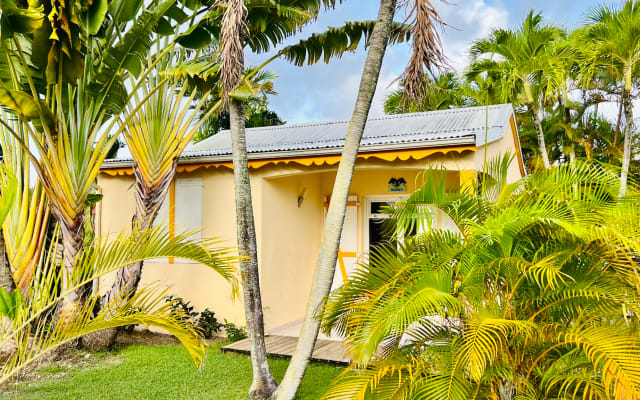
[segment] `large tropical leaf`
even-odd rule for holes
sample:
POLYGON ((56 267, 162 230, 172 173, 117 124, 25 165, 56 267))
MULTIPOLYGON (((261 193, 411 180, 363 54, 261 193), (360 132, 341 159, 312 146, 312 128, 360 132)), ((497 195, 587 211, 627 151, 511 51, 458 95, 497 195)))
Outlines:
MULTIPOLYGON (((48 267, 40 271, 37 279, 32 280, 27 290, 29 301, 20 303, 11 321, 11 329, 3 329, 0 333, 0 345, 5 346, 12 342, 16 349, 0 370, 0 382, 5 382, 21 370, 45 354, 64 344, 90 333, 110 328, 133 324, 153 325, 166 330, 177 337, 182 342, 197 365, 201 363, 204 355, 205 347, 200 337, 181 312, 176 310, 172 303, 165 302, 166 288, 152 285, 141 289, 134 295, 122 293, 104 306, 99 313, 93 314, 99 297, 95 295, 78 304, 70 318, 62 317, 52 322, 48 313, 64 301, 66 296, 88 283, 135 261, 160 257, 178 257, 195 261, 214 269, 230 282, 230 289, 234 289, 236 284, 235 270, 229 249, 218 247, 219 241, 214 239, 201 241, 190 240, 191 232, 178 234, 174 237, 166 229, 156 228, 142 232, 122 233, 115 238, 105 240, 90 251, 84 252, 82 257, 78 258, 71 276, 62 278, 57 270, 56 258, 50 256, 47 260, 48 267), (55 289, 62 279, 69 284, 60 291, 55 289)), ((50 254, 55 254, 55 247, 50 254)))
MULTIPOLYGON (((354 22, 348 22, 344 25, 340 27, 331 27, 321 34, 314 34, 307 38, 300 41, 296 44, 285 47, 279 53, 287 60, 295 65, 301 66, 305 64, 312 65, 322 60, 327 64, 331 58, 339 57, 346 52, 356 50, 362 40, 367 45, 376 21, 356 21, 354 22)), ((409 40, 412 32, 412 26, 398 23, 394 23, 391 37, 389 43, 393 44, 397 43, 401 43, 409 40)))

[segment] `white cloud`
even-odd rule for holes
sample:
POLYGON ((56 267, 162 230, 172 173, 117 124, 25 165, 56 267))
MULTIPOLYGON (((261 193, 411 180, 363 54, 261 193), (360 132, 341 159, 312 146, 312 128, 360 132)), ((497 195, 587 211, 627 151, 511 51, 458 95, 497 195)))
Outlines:
MULTIPOLYGON (((270 68, 278 73, 280 77, 276 82, 275 88, 280 94, 271 98, 271 107, 290 123, 324 120, 344 120, 350 118, 355 103, 366 52, 361 48, 352 54, 347 54, 341 59, 332 60, 329 65, 322 64, 300 68, 291 66, 283 61, 276 61, 270 68)), ((472 41, 487 34, 495 27, 507 26, 509 14, 505 8, 488 4, 488 0, 457 0, 458 4, 439 2, 435 2, 444 20, 453 27, 447 28, 442 36, 445 53, 456 70, 461 71, 468 62, 467 52, 472 41)), ((411 53, 410 46, 406 43, 388 47, 371 110, 371 116, 379 116, 383 114, 384 99, 393 88, 387 87, 402 74, 411 53)), ((359 2, 347 2, 336 9, 323 15, 317 23, 307 27, 301 38, 312 32, 320 31, 328 25, 337 26, 346 20, 359 20, 374 19, 377 12, 377 5, 370 0, 363 0, 359 2)), ((265 56, 249 56, 250 62, 258 64, 265 56)), ((402 20, 404 16, 399 14, 395 20, 402 20)))
POLYGON ((388 72, 384 74, 381 73, 376 90, 372 103, 370 112, 370 116, 375 117, 379 117, 384 115, 384 104, 387 96, 394 90, 398 87, 398 78, 397 74, 388 72))
POLYGON ((450 60, 451 66, 456 70, 460 72, 465 68, 468 62, 468 52, 473 41, 486 36, 494 29, 500 27, 505 27, 508 25, 509 15, 508 11, 504 8, 488 5, 485 0, 468 0, 453 4, 449 4, 439 5, 438 8, 443 18, 451 27, 447 28, 442 36, 445 53, 450 60))

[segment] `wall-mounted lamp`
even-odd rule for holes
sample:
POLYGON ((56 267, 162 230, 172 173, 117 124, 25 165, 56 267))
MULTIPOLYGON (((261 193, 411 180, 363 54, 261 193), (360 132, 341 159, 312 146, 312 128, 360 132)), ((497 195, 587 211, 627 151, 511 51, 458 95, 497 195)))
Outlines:
POLYGON ((297 201, 298 207, 299 209, 302 205, 304 200, 304 197, 307 191, 307 190, 306 186, 302 191, 300 195, 299 194, 297 201))

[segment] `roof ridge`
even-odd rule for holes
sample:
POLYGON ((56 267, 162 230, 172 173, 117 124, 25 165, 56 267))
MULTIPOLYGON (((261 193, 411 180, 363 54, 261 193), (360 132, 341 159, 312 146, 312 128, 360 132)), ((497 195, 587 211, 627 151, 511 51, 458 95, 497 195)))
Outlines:
MULTIPOLYGON (((418 136, 433 139, 459 138, 477 136, 487 128, 494 132, 493 136, 497 135, 508 124, 507 120, 513 113, 511 104, 496 104, 496 105, 465 107, 414 113, 387 115, 367 119, 371 123, 366 125, 363 143, 371 144, 410 143, 418 141, 418 136), (488 126, 481 117, 486 109, 492 113, 488 126)), ((322 121, 253 128, 247 128, 247 139, 251 139, 253 152, 266 152, 274 148, 292 150, 307 148, 331 148, 344 145, 348 121, 322 121)), ((184 151, 185 156, 204 153, 227 153, 231 147, 229 141, 229 130, 224 130, 203 141, 187 147, 184 151)))
MULTIPOLYGON (((333 138, 331 139, 319 139, 311 140, 293 141, 288 143, 291 145, 296 145, 312 143, 327 143, 339 141, 344 142, 345 139, 339 139, 333 138)), ((381 139, 391 137, 398 137, 407 136, 407 133, 400 133, 396 134, 389 134, 382 136, 377 136, 367 139, 381 139)), ((486 128, 467 128, 455 131, 466 132, 471 132, 483 130, 486 128)), ((450 130, 443 130, 431 131, 435 134, 449 132, 454 131, 454 130, 448 129, 450 130)), ((189 150, 185 149, 182 153, 192 153, 200 151, 204 150, 194 149, 189 150)), ((267 143, 260 145, 253 145, 252 147, 256 148, 263 147, 268 147, 267 143)), ((498 125, 492 125, 488 127, 490 128, 500 127, 498 125)), ((463 137, 468 135, 460 134, 455 137, 463 137)), ((414 134, 419 132, 413 132, 414 134)), ((362 139, 365 139, 364 135, 362 139)))
POLYGON ((488 107, 490 109, 496 109, 507 108, 512 103, 504 103, 502 104, 482 105, 478 106, 462 107, 452 108, 441 110, 437 110, 414 112, 408 113, 392 114, 388 114, 378 117, 373 118, 369 118, 368 121, 373 120, 400 119, 404 118, 405 119, 420 117, 424 117, 426 115, 433 115, 449 113, 463 112, 467 112, 478 109, 484 109, 488 107))

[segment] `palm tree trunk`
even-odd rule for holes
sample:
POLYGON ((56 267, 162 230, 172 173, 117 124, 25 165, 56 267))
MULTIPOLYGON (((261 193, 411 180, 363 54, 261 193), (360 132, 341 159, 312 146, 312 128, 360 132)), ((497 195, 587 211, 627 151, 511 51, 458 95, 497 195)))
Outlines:
POLYGON ((618 115, 613 141, 613 147, 615 148, 617 145, 618 140, 621 126, 622 119, 624 108, 624 103, 622 100, 619 105, 618 115))
POLYGON ((633 132, 633 107, 629 91, 624 91, 622 101, 623 101, 626 125, 624 135, 624 147, 620 180, 620 186, 619 197, 626 196, 628 176, 631 158, 631 148, 633 132))
POLYGON ((566 100, 567 102, 566 90, 564 90, 558 95, 559 100, 559 104, 562 110, 563 114, 563 121, 565 125, 565 130, 567 134, 568 139, 571 143, 569 151, 570 163, 573 164, 576 158, 575 150, 576 142, 573 133, 573 129, 571 125, 571 113, 569 107, 567 107, 566 100))
POLYGON ((573 164, 575 162, 576 158, 575 148, 575 144, 572 144, 570 149, 569 152, 569 159, 571 164, 573 164))
POLYGON ((550 164, 545 141, 544 134, 539 115, 538 110, 534 102, 530 102, 528 105, 533 118, 537 133, 540 153, 542 158, 544 168, 546 169, 550 168, 550 164))
POLYGON ((500 400, 512 400, 515 394, 515 389, 514 391, 515 386, 513 382, 508 380, 502 380, 499 385, 498 390, 498 392, 500 400))
MULTIPOLYGON (((176 162, 174 161, 173 167, 160 184, 154 187, 149 187, 145 182, 138 168, 134 168, 136 180, 136 209, 132 221, 133 228, 142 231, 152 227, 157 217, 160 208, 166 197, 175 175, 176 166, 176 162)), ((126 266, 120 269, 117 273, 116 278, 110 290, 102 298, 104 304, 112 300, 117 296, 124 293, 128 294, 127 298, 135 294, 140 281, 144 262, 140 261, 126 266)))
MULTIPOLYGON (((63 252, 62 273, 62 289, 63 291, 73 285, 74 279, 72 279, 76 259, 82 250, 84 242, 84 233, 83 229, 84 215, 80 213, 72 224, 68 224, 63 218, 57 218, 61 231, 63 252)), ((81 306, 83 300, 88 292, 86 286, 75 290, 66 295, 63 300, 61 306, 55 319, 57 321, 61 318, 73 318, 77 307, 81 306)), ((54 210, 54 215, 58 214, 54 210)))
MULTIPOLYGON (((136 182, 136 209, 132 221, 133 229, 144 230, 152 227, 157 217, 160 208, 166 197, 175 175, 177 159, 161 183, 153 187, 148 187, 138 168, 134 167, 136 182)), ((143 268, 143 261, 139 261, 121 268, 117 273, 116 277, 109 291, 101 297, 101 305, 108 304, 120 295, 124 301, 132 297, 136 292, 140 281, 143 268)), ((92 349, 110 348, 114 344, 120 329, 113 328, 91 335, 92 349)))
POLYGON ((253 371, 253 380, 248 396, 253 399, 268 399, 277 388, 277 384, 271 373, 268 363, 264 334, 263 312, 261 298, 257 252, 257 245, 251 191, 246 142, 243 105, 230 98, 228 104, 229 108, 234 174, 234 182, 238 248, 240 256, 244 258, 240 263, 244 305, 253 371))
POLYGON ((341 160, 338 169, 325 222, 320 250, 316 264, 314 277, 302 329, 295 351, 282 382, 275 395, 278 400, 293 400, 303 377, 313 351, 319 330, 320 321, 316 317, 316 312, 322 308, 332 285, 340 239, 346 212, 348 195, 361 139, 377 84, 383 59, 388 41, 396 5, 396 0, 381 0, 378 18, 370 40, 370 45, 361 79, 359 91, 351 121, 346 136, 341 160))

